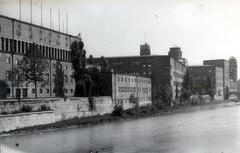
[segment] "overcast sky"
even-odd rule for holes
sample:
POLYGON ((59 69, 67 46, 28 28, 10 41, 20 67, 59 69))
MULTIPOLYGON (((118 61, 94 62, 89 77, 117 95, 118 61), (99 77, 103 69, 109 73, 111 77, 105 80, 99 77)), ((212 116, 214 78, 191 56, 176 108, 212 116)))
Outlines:
MULTIPOLYGON (((221 58, 228 59, 231 55, 239 59, 240 55, 240 0, 50 0, 42 0, 43 6, 43 22, 44 26, 49 27, 49 11, 52 6, 53 18, 53 23, 56 30, 58 30, 58 9, 61 9, 61 31, 63 31, 63 21, 66 28, 66 14, 68 11, 69 17, 69 33, 75 35, 81 33, 88 55, 92 53, 94 57, 103 55, 108 56, 139 55, 139 45, 145 41, 144 33, 146 33, 146 41, 151 45, 151 54, 167 55, 170 46, 178 46, 182 48, 183 56, 188 60, 190 65, 201 64, 204 59, 214 59, 221 58)), ((16 18, 19 18, 19 0, 0 0, 0 14, 16 18)), ((30 0, 22 0, 22 20, 30 22, 30 0)), ((40 11, 40 0, 33 0, 33 23, 40 25, 40 11)))

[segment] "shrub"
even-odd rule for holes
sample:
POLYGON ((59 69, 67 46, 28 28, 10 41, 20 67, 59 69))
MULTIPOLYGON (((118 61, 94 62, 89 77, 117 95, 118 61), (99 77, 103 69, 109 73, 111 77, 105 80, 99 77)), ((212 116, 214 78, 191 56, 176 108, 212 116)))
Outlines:
POLYGON ((48 110, 47 106, 45 105, 41 105, 41 111, 45 111, 48 110))
POLYGON ((32 107, 28 105, 23 105, 22 109, 21 107, 21 112, 31 112, 32 111, 32 107))
POLYGON ((116 105, 114 108, 113 113, 112 111, 112 116, 122 116, 123 114, 123 107, 120 105, 116 105))

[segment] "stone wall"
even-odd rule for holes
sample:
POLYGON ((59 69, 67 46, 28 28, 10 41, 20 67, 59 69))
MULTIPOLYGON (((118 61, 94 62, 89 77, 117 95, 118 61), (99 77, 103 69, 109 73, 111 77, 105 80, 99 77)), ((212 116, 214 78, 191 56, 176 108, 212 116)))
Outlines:
POLYGON ((30 100, 24 100, 19 103, 15 100, 10 100, 0 101, 0 112, 7 112, 7 115, 0 115, 0 132, 5 131, 13 130, 14 129, 37 125, 53 123, 59 121, 76 117, 84 117, 96 115, 101 115, 113 112, 114 106, 111 97, 93 97, 94 109, 92 111, 89 109, 89 105, 88 98, 76 97, 74 98, 69 98, 65 99, 61 98, 53 98, 33 100, 29 99, 30 100), (39 111, 37 112, 11 114, 12 112, 20 110, 23 105, 27 106, 31 106, 33 109, 33 111, 39 111), (45 105, 51 108, 51 111, 43 111, 39 112, 41 105, 45 105))
MULTIPOLYGON (((19 103, 15 100, 10 100, 0 101, 0 112, 7 112, 7 115, 0 115, 0 132, 7 131, 19 128, 38 125, 53 123, 59 121, 69 119, 76 117, 84 117, 98 115, 102 115, 112 113, 114 109, 114 104, 111 97, 107 96, 105 97, 94 97, 93 100, 94 109, 90 111, 89 104, 89 99, 84 97, 79 97, 69 98, 65 99, 61 98, 36 99, 23 100, 19 103), (13 111, 20 110, 23 105, 31 106, 35 112, 25 113, 11 114, 13 111), (40 109, 41 105, 45 105, 51 108, 51 111, 37 111, 40 109)), ((132 108, 134 104, 128 103, 122 105, 124 110, 132 108)), ((151 104, 151 101, 147 101, 139 103, 139 106, 143 106, 151 104)))
POLYGON ((25 127, 39 125, 47 124, 55 122, 55 117, 53 111, 47 111, 43 112, 34 112, 28 113, 14 114, 4 115, 0 115, 0 132, 12 130, 25 127))

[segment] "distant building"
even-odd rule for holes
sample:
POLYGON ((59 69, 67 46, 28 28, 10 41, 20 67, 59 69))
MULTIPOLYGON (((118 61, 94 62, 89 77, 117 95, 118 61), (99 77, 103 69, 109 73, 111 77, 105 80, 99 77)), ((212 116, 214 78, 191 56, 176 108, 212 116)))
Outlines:
POLYGON ((192 81, 192 89, 195 94, 209 94, 211 90, 215 93, 214 95, 214 99, 221 100, 225 99, 224 98, 223 87, 223 69, 220 67, 218 67, 210 65, 202 65, 200 66, 189 66, 189 74, 192 81))
MULTIPOLYGON (((168 85, 172 87, 173 95, 173 99, 175 99, 176 93, 176 86, 177 88, 178 86, 179 94, 182 87, 183 78, 186 72, 186 66, 184 65, 180 62, 169 56, 165 55, 151 55, 147 56, 132 56, 110 57, 105 57, 108 61, 111 68, 115 73, 130 74, 143 76, 150 77, 152 80, 152 98, 154 95, 154 93, 159 86, 161 86, 168 85)), ((94 60, 96 64, 101 62, 101 58, 95 58, 94 60)))
POLYGON ((183 58, 182 56, 182 52, 180 47, 171 47, 169 53, 168 51, 168 55, 175 59, 176 60, 187 66, 188 64, 188 63, 187 59, 183 58))
POLYGON ((151 55, 150 45, 145 42, 145 44, 141 44, 140 47, 140 56, 151 55))
POLYGON ((232 81, 233 79, 233 82, 237 82, 238 79, 237 76, 238 75, 237 71, 238 73, 237 68, 237 61, 235 57, 230 57, 229 60, 229 77, 232 81))
POLYGON ((127 74, 120 74, 112 73, 112 98, 115 103, 119 105, 119 104, 124 106, 129 105, 130 102, 129 99, 131 95, 138 99, 139 103, 140 106, 145 105, 150 105, 152 104, 152 100, 151 98, 152 94, 151 89, 151 78, 147 77, 131 75, 127 74))
POLYGON ((224 90, 224 94, 226 97, 226 89, 229 88, 229 62, 228 60, 220 59, 216 59, 214 60, 204 60, 203 63, 205 65, 212 65, 217 67, 221 67, 223 70, 223 82, 224 90))

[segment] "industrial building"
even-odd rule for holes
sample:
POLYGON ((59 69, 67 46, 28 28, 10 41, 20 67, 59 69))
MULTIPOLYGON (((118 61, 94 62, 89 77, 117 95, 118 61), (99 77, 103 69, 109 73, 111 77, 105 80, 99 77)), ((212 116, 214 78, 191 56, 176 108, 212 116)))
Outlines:
POLYGON ((189 66, 189 75, 192 81, 191 86, 193 94, 208 94, 208 96, 211 92, 213 95, 212 95, 215 100, 223 100, 224 98, 224 90, 223 81, 224 83, 223 74, 223 69, 220 67, 215 66, 211 65, 202 65, 200 66, 189 66))
POLYGON ((8 98, 15 98, 17 93, 24 98, 34 98, 35 92, 38 93, 38 97, 55 97, 54 82, 56 65, 56 61, 60 61, 64 72, 64 80, 65 96, 73 96, 75 84, 72 76, 71 55, 70 46, 72 42, 76 40, 80 40, 80 38, 73 36, 69 34, 60 32, 55 30, 40 26, 29 23, 12 18, 0 15, 0 60, 1 64, 0 73, 0 78, 8 83, 9 87, 8 92, 8 98), (21 89, 17 91, 16 87, 10 75, 13 68, 22 58, 31 44, 35 43, 38 48, 38 51, 41 52, 41 58, 46 59, 46 63, 48 68, 44 75, 44 77, 48 80, 48 84, 42 88, 39 84, 37 90, 35 91, 34 86, 30 84, 27 86, 24 85, 19 88, 21 89))
MULTIPOLYGON (((127 56, 109 57, 105 57, 108 61, 110 67, 114 73, 126 74, 137 75, 141 76, 150 77, 152 81, 152 97, 154 97, 154 94, 157 88, 161 86, 162 87, 166 85, 168 85, 172 87, 173 95, 173 101, 175 98, 176 91, 176 87, 177 87, 179 91, 178 93, 180 93, 184 76, 187 68, 185 65, 171 57, 167 55, 147 55, 145 56, 127 56)), ((100 64, 101 60, 101 58, 94 58, 95 64, 100 64)))
POLYGON ((223 80, 224 94, 226 98, 226 93, 227 87, 229 90, 229 84, 230 86, 229 81, 229 62, 228 60, 220 59, 215 59, 213 60, 204 60, 203 63, 205 65, 212 65, 217 67, 221 67, 223 70, 223 80))

